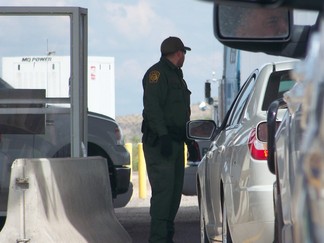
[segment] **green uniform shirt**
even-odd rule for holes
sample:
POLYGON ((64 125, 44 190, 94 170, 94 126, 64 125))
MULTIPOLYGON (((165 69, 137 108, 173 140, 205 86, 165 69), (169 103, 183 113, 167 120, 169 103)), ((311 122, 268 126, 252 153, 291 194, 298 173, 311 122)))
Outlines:
POLYGON ((169 133, 172 137, 185 141, 185 129, 186 123, 190 118, 190 96, 191 92, 188 88, 183 76, 182 70, 176 66, 164 57, 161 57, 160 61, 148 69, 143 79, 143 87, 144 91, 143 102, 144 106, 143 115, 144 122, 148 126, 150 131, 154 132, 158 137, 169 133))

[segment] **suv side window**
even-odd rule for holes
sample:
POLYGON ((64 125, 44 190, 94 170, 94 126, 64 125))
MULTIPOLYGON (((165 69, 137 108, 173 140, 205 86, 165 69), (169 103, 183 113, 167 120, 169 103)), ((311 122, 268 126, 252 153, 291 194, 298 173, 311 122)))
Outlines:
POLYGON ((285 70, 283 71, 276 71, 274 72, 270 75, 265 95, 262 106, 262 110, 264 111, 268 110, 269 105, 274 101, 278 99, 283 98, 283 93, 284 93, 292 88, 296 81, 292 79, 290 75, 291 70, 285 70))
POLYGON ((239 123, 243 113, 244 108, 250 96, 251 92, 254 87, 257 73, 255 72, 254 72, 245 83, 238 95, 238 97, 232 110, 228 120, 227 122, 227 126, 231 126, 235 125, 239 123))

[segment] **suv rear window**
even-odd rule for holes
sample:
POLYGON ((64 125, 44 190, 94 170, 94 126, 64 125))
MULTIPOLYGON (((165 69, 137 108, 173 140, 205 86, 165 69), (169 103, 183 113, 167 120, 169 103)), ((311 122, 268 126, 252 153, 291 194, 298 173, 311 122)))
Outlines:
POLYGON ((274 72, 270 75, 262 107, 262 110, 268 110, 269 105, 275 100, 282 98, 284 93, 292 88, 296 81, 292 79, 290 75, 290 70, 283 70, 285 71, 280 71, 274 72))

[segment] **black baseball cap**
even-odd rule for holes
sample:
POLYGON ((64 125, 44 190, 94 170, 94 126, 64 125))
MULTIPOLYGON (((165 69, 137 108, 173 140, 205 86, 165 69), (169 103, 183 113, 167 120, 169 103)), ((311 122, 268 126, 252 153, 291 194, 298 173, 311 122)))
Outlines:
POLYGON ((184 46, 184 45, 180 38, 176 37, 169 37, 163 41, 161 45, 161 54, 163 55, 170 54, 176 52, 180 50, 181 51, 191 51, 191 48, 184 46))

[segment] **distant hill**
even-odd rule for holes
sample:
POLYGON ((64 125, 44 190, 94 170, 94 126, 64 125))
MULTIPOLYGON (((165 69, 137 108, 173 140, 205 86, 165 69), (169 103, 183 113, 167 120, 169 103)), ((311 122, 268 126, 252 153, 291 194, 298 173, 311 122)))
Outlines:
MULTIPOLYGON (((119 124, 122 129, 124 135, 125 141, 126 142, 133 143, 137 143, 141 141, 141 136, 142 136, 141 132, 142 114, 132 114, 134 115, 117 116, 116 119, 117 123, 119 124)), ((212 109, 211 107, 205 111, 201 111, 199 108, 199 104, 193 104, 191 107, 191 120, 200 119, 211 119, 212 115, 212 109)))

